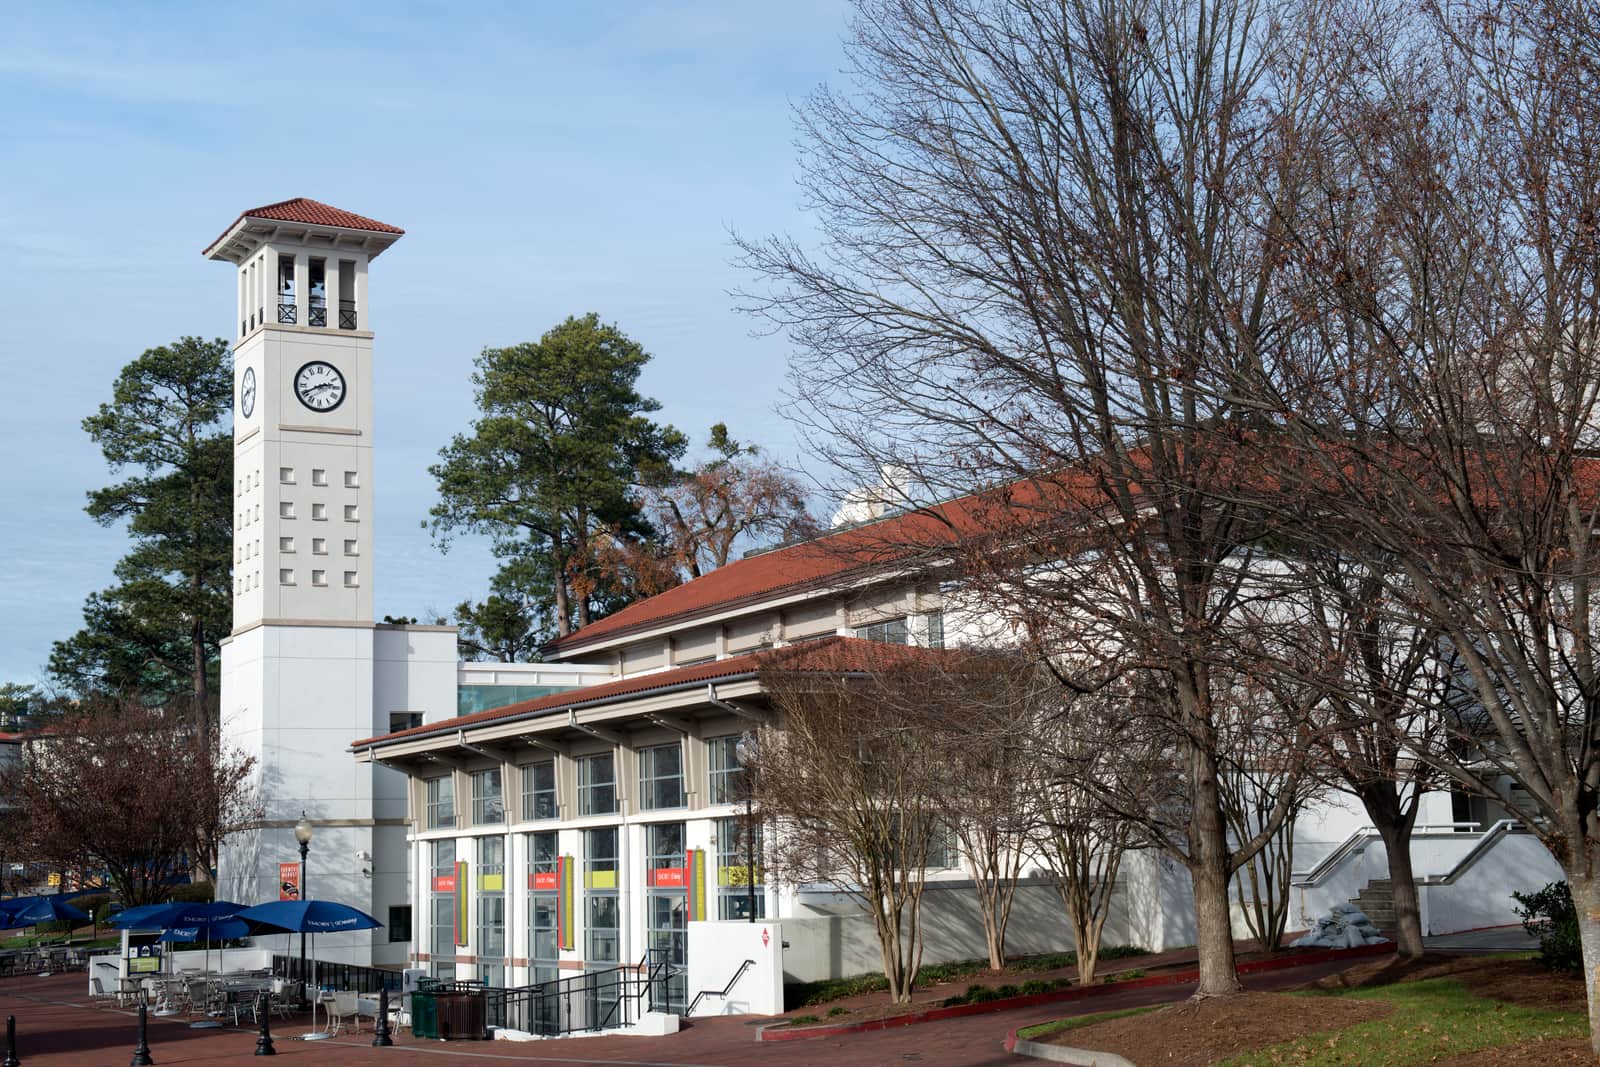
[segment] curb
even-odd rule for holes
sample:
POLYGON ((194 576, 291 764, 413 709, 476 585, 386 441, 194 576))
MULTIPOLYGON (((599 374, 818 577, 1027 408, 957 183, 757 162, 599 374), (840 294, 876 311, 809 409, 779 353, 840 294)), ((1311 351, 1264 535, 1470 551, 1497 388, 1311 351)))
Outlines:
POLYGON ((1011 1030, 1004 1044, 1005 1051, 1045 1061, 1075 1065, 1079 1067, 1137 1067, 1132 1062, 1114 1053, 1050 1044, 1044 1044, 1018 1038, 1016 1030, 1011 1030))
MULTIPOLYGON (((1199 980, 1198 968, 1168 974, 1020 996, 997 1000, 933 1008, 865 1022, 795 1028, 774 1024, 761 1028, 758 1039, 763 1042, 804 1040, 874 1031, 968 1016, 1006 1011, 1044 1004, 1088 999, 1115 991, 1183 984, 1199 980)), ((1342 959, 1355 959, 1394 953, 1392 941, 1350 949, 1324 949, 1240 964, 1235 971, 1241 975, 1279 970, 1342 959)))

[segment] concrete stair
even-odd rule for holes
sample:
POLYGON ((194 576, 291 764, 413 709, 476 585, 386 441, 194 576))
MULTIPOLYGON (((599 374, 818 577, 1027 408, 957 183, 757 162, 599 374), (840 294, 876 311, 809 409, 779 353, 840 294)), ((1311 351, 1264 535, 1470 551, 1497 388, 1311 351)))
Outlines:
POLYGON ((1361 909, 1379 930, 1392 936, 1395 923, 1395 912, 1392 883, 1389 879, 1368 881, 1357 897, 1349 902, 1361 909))

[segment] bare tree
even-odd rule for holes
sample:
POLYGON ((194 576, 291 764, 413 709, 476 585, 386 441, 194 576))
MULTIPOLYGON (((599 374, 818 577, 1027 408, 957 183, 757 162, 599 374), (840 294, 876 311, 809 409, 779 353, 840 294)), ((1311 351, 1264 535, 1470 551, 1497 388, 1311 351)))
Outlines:
MULTIPOLYGON (((1566 871, 1576 905, 1587 969, 1600 970, 1600 665, 1594 633, 1600 515, 1596 397, 1600 382, 1600 28, 1593 4, 1555 0, 1467 0, 1430 5, 1427 18, 1370 45, 1367 77, 1348 86, 1338 134, 1306 146, 1305 158, 1319 169, 1322 210, 1294 213, 1295 261, 1305 276, 1296 298, 1319 328, 1315 343, 1242 385, 1299 448, 1281 447, 1273 469, 1322 498, 1320 535, 1335 551, 1368 561, 1385 579, 1385 595, 1439 635, 1475 705, 1445 717, 1449 736, 1417 754, 1479 792, 1497 797, 1538 835, 1566 871)), ((1589 985, 1591 1032, 1600 1051, 1600 999, 1589 985)))
MULTIPOLYGON (((941 821, 958 842, 977 898, 984 931, 989 967, 995 971, 1005 967, 1007 931, 1020 877, 1031 852, 1032 832, 1038 816, 1036 725, 1050 714, 1060 690, 1052 678, 1020 651, 965 652, 953 658, 929 658, 931 671, 940 677, 927 686, 938 702, 923 707, 931 737, 939 748, 935 798, 941 821)), ((915 708, 901 708, 907 715, 918 716, 915 708)))
POLYGON ((1104 928, 1110 916, 1122 860, 1134 837, 1137 823, 1121 815, 1117 808, 1135 806, 1140 795, 1154 803, 1153 780, 1170 777, 1170 769, 1157 758, 1161 746, 1150 746, 1144 717, 1137 712, 1137 687, 1121 683, 1092 694, 1061 697, 1041 707, 1027 738, 1035 759, 1028 786, 1034 791, 1038 812, 1031 831, 1033 854, 1046 870, 1061 901, 1073 933, 1079 983, 1094 984, 1104 928), (1119 802, 1107 805, 1106 792, 1115 791, 1119 802))
POLYGON ((853 486, 875 482, 884 468, 902 471, 903 506, 980 492, 1003 497, 981 523, 993 532, 968 577, 997 593, 992 608, 1027 633, 1037 620, 1068 619, 1074 660, 1086 652, 1097 677, 1135 669, 1157 672, 1173 755, 1184 784, 1187 818, 1168 846, 1188 868, 1195 892, 1202 997, 1237 992, 1228 895, 1230 877, 1270 838, 1287 811, 1287 802, 1248 840, 1230 842, 1217 788, 1224 754, 1212 665, 1227 662, 1228 636, 1254 545, 1272 521, 1241 503, 1257 472, 1236 462, 1260 416, 1235 400, 1234 380, 1276 357, 1305 325, 1300 310, 1278 296, 1287 238, 1279 213, 1309 186, 1294 137, 1312 136, 1349 57, 1304 47, 1327 9, 1316 0, 1285 10, 1254 2, 1199 7, 1176 0, 861 0, 850 52, 858 94, 819 93, 801 113, 806 192, 823 234, 815 253, 783 240, 743 242, 751 266, 774 284, 748 303, 796 341, 793 412, 853 486))
POLYGON ((936 796, 940 754, 926 718, 905 711, 937 699, 936 672, 924 668, 926 651, 855 641, 848 653, 832 645, 820 653, 803 645, 774 654, 760 679, 778 716, 777 729, 762 729, 752 779, 763 821, 774 828, 765 853, 774 878, 792 883, 829 883, 858 903, 872 919, 890 992, 896 1002, 908 1002, 922 952, 921 907, 930 843, 942 830, 936 796))
POLYGON ((2 786, 16 807, 7 822, 10 854, 27 856, 65 870, 103 870, 125 905, 157 902, 172 879, 187 875, 198 881, 209 880, 203 866, 225 836, 258 815, 258 805, 247 784, 254 759, 232 752, 218 752, 192 724, 172 715, 136 706, 120 706, 62 719, 27 739, 25 757, 8 772, 2 786))

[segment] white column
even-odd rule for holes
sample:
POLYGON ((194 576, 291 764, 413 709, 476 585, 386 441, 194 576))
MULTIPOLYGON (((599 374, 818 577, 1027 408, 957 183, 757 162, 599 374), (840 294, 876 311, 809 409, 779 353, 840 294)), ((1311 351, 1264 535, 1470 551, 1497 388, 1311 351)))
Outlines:
POLYGON ((327 311, 327 326, 331 329, 339 329, 340 279, 339 260, 335 254, 330 254, 325 261, 325 291, 327 311))
POLYGON ((309 325, 309 267, 307 253, 297 252, 294 256, 294 280, 296 304, 296 324, 301 325, 309 325))
POLYGON ((371 330, 368 313, 368 288, 367 261, 365 256, 355 258, 355 291, 354 295, 357 319, 357 330, 371 330))

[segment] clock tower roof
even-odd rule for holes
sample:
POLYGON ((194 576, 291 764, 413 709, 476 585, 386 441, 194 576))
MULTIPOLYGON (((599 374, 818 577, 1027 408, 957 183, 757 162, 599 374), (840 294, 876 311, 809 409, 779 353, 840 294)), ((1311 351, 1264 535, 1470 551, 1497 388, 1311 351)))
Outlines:
POLYGON ((211 259, 241 263, 264 243, 277 239, 295 240, 307 244, 321 244, 331 248, 365 252, 369 259, 374 258, 405 233, 400 228, 311 199, 299 197, 245 210, 202 254, 211 259))

